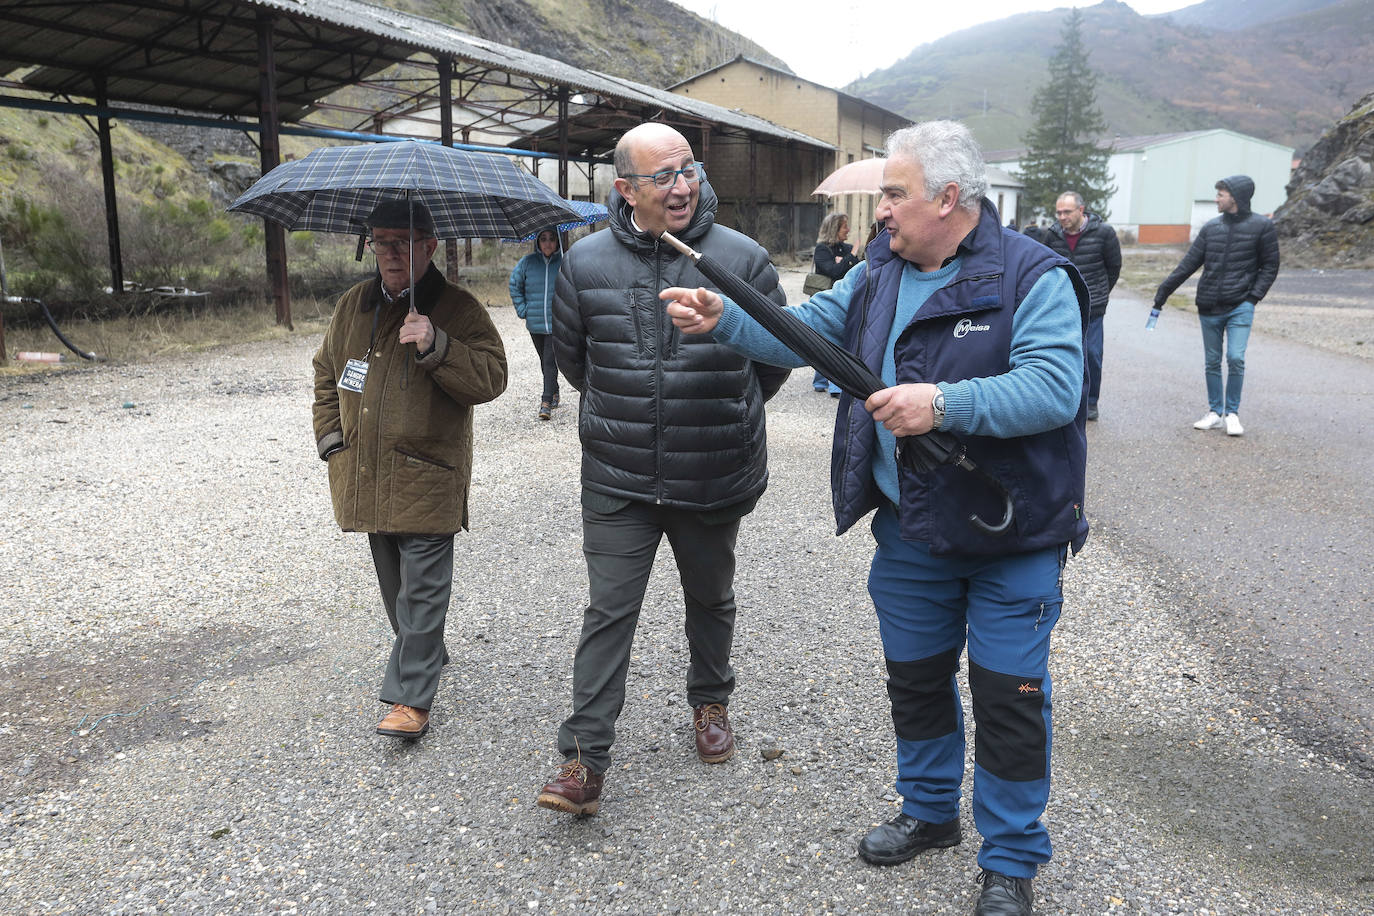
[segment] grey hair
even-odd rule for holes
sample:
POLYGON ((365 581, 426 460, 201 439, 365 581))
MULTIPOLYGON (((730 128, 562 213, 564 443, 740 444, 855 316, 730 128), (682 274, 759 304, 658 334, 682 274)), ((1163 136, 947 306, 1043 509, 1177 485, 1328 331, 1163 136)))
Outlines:
POLYGON ((615 148, 613 161, 617 177, 624 178, 634 173, 635 167, 628 144, 621 142, 615 148))
POLYGON ((839 241, 838 236, 840 229, 848 220, 847 214, 840 211, 834 211, 827 215, 822 222, 818 231, 817 243, 832 246, 839 241))
POLYGON ((1073 199, 1075 207, 1083 207, 1085 202, 1081 194, 1075 191, 1065 191, 1059 195, 1059 196, 1056 200, 1067 197, 1073 199))
POLYGON ((978 214, 988 186, 985 163, 977 143, 965 124, 950 120, 936 120, 920 123, 897 131, 887 137, 886 154, 888 158, 903 158, 915 161, 923 168, 926 200, 935 200, 947 184, 954 183, 959 189, 959 206, 972 213, 978 214))

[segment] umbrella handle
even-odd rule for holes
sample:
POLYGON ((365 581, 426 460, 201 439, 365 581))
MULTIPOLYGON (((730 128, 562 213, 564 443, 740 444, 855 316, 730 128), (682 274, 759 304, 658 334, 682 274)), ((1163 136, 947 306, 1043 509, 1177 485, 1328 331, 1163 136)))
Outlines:
POLYGON ((694 262, 699 260, 701 255, 686 244, 675 237, 665 230, 658 238, 670 245, 682 254, 692 259, 694 262))
POLYGON ((958 466, 981 477, 999 492, 1004 504, 1004 513, 1002 519, 995 524, 990 524, 975 513, 969 515, 968 521, 971 526, 988 535, 1001 536, 1010 529, 1014 515, 1014 507, 1012 497, 999 480, 966 459, 959 462, 958 466))

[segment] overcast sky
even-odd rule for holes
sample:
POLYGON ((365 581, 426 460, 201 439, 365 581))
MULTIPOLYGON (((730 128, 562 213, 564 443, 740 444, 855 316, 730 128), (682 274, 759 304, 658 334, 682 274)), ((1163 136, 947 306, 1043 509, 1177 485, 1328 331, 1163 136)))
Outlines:
MULTIPOLYGON (((880 68, 889 66, 915 48, 951 32, 1025 12, 1095 5, 1101 0, 957 0, 945 9, 938 3, 914 3, 909 0, 837 0, 826 2, 787 0, 673 0, 680 5, 748 37, 785 61, 798 74, 812 81, 837 88, 880 68), (932 10, 933 15, 922 15, 921 9, 932 10)), ((1126 0, 1140 14, 1162 13, 1191 5, 1198 0, 1126 0)))

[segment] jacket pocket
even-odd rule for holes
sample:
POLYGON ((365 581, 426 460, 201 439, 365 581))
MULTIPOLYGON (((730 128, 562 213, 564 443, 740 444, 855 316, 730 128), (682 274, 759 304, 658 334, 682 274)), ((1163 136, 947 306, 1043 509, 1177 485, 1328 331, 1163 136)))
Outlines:
POLYGON ((396 451, 398 455, 402 456, 403 462, 417 462, 421 464, 429 465, 451 471, 455 469, 454 465, 446 463, 438 459, 424 456, 412 451, 397 447, 396 451))

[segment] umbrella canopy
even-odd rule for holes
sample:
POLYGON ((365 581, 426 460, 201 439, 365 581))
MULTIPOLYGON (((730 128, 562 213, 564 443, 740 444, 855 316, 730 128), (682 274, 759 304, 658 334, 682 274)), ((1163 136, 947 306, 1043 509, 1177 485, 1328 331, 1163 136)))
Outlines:
MULTIPOLYGON (((695 262, 697 269, 715 284, 771 334, 843 390, 862 401, 878 390, 888 387, 860 358, 835 344, 785 310, 775 305, 746 282, 706 256, 697 252, 665 231, 662 239, 695 262)), ((951 434, 933 430, 925 435, 898 437, 898 459, 913 472, 925 474, 943 465, 953 465, 982 477, 999 492, 1003 500, 1004 518, 991 525, 973 513, 968 520, 971 525, 989 534, 1003 534, 1009 529, 1013 518, 1013 503, 1006 489, 967 457, 965 445, 951 434)))
MULTIPOLYGON (((579 214, 581 219, 559 223, 556 227, 556 231, 560 233, 576 228, 594 224, 608 219, 609 211, 605 205, 585 201, 568 200, 563 201, 579 214)), ((552 227, 546 226, 532 232, 514 241, 533 241, 542 230, 552 227)))
POLYGON ((433 217, 437 238, 517 238, 546 227, 582 218, 569 204, 527 171, 503 156, 451 148, 433 143, 408 140, 355 146, 318 148, 301 160, 282 164, 262 177, 226 209, 251 214, 280 223, 288 229, 360 234, 366 231, 362 221, 383 199, 408 199, 423 202, 433 217))
POLYGON ((846 194, 881 193, 880 185, 882 180, 884 167, 887 160, 883 158, 871 158, 851 162, 839 168, 826 177, 811 194, 829 196, 846 194))

